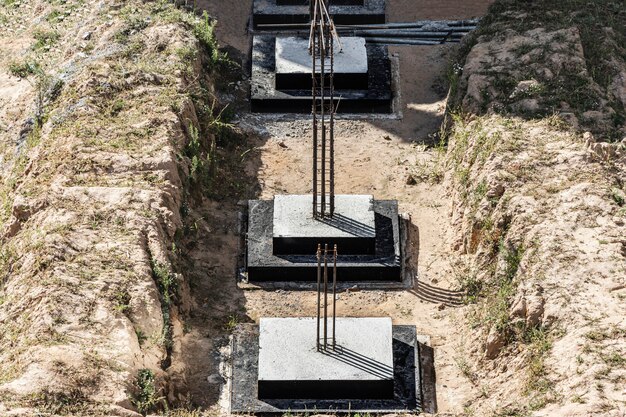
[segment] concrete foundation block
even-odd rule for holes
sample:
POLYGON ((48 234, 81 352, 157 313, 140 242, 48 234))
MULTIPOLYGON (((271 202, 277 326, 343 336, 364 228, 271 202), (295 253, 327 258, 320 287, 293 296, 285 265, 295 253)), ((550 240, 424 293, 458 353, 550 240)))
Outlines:
POLYGON ((324 248, 325 243, 331 250, 336 243, 339 253, 350 255, 373 255, 375 251, 375 240, 376 236, 375 215, 373 207, 373 195, 335 195, 335 212, 332 218, 317 219, 313 218, 313 199, 311 195, 277 195, 274 199, 273 224, 273 254, 278 255, 287 255, 291 254, 312 255, 316 253, 318 243, 324 248))
MULTIPOLYGON (((312 88, 312 58, 309 52, 309 40, 301 37, 277 37, 276 42, 276 90, 295 90, 307 88, 312 88)), ((342 37, 340 42, 334 41, 334 90, 351 89, 355 90, 359 89, 366 90, 368 86, 368 59, 365 39, 357 37, 342 37)), ((321 59, 317 59, 316 63, 317 85, 321 85, 321 59)), ((330 73, 331 61, 328 56, 324 61, 325 72, 330 73)), ((325 81, 326 86, 331 81, 327 74, 325 81)))
MULTIPOLYGON (((338 318, 336 322, 336 344, 333 350, 330 344, 327 349, 318 351, 316 345, 316 318, 261 318, 260 323, 258 383, 258 395, 260 399, 277 398, 328 399, 393 399, 393 383, 394 377, 393 366, 392 323, 390 318, 338 318)), ((328 336, 332 335, 332 320, 329 320, 328 336)))

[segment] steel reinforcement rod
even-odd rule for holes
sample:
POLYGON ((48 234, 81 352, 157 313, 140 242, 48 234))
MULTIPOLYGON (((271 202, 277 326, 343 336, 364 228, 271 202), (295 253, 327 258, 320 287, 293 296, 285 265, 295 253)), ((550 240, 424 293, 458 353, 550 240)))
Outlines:
POLYGON ((332 332, 330 337, 332 349, 335 350, 336 344, 336 302, 337 280, 337 258, 338 254, 337 245, 333 246, 332 253, 329 249, 329 245, 325 243, 323 251, 320 244, 318 244, 316 253, 317 261, 317 306, 316 329, 316 351, 324 351, 328 349, 329 340, 328 329, 328 310, 329 304, 328 300, 329 292, 329 260, 332 264, 332 332), (328 258, 332 255, 332 259, 328 258))
POLYGON ((321 292, 321 257, 322 255, 321 250, 321 246, 322 245, 318 244, 317 253, 317 316, 316 325, 317 323, 316 347, 317 351, 320 351, 320 331, 321 307, 320 303, 321 295, 320 290, 321 292))
POLYGON ((327 260, 328 246, 329 245, 325 244, 324 255, 324 270, 323 274, 324 280, 324 346, 324 350, 328 349, 327 348, 328 330, 328 322, 327 318, 328 314, 328 271, 328 264, 327 260))
POLYGON ((442 40, 438 41, 432 40, 421 40, 401 38, 373 38, 368 41, 376 44, 399 45, 439 45, 447 42, 450 43, 458 43, 458 40, 442 40))
POLYGON ((312 65, 313 69, 312 74, 312 111, 313 133, 313 210, 314 216, 317 212, 318 180, 318 138, 317 107, 317 89, 316 64, 318 41, 316 34, 318 29, 317 24, 318 3, 312 1, 311 4, 316 4, 313 9, 309 44, 310 52, 312 59, 312 65))
POLYGON ((333 328, 332 333, 332 347, 335 351, 336 343, 336 293, 337 271, 337 257, 338 253, 337 250, 337 246, 335 243, 333 251, 333 313, 332 311, 333 317, 332 324, 333 328))
MULTIPOLYGON (((348 25, 336 25, 337 31, 356 29, 390 29, 413 28, 422 28, 441 27, 441 26, 458 28, 463 29, 470 29, 475 28, 478 24, 480 20, 460 20, 456 21, 450 20, 438 20, 426 21, 404 22, 378 24, 348 25)), ((283 29, 291 29, 308 28, 310 24, 304 23, 269 23, 261 24, 261 23, 256 26, 266 29, 274 29, 278 30, 283 29)))

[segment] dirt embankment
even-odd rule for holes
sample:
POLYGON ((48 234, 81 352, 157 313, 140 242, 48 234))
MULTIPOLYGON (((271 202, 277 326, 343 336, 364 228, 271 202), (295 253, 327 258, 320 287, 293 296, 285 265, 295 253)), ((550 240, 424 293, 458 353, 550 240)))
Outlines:
POLYGON ((184 271, 184 242, 191 227, 186 217, 214 176, 218 133, 228 128, 220 119, 210 74, 226 63, 217 50, 210 22, 168 3, 71 1, 33 2, 4 1, 0 7, 0 129, 0 169, 2 209, 0 216, 0 412, 32 415, 36 413, 136 415, 158 409, 165 399, 180 404, 189 367, 180 359, 182 338, 188 331, 181 319, 195 306, 184 271))
POLYGON ((464 313, 468 337, 458 364, 470 383, 479 389, 476 398, 467 402, 467 414, 482 415, 592 416, 622 414, 626 408, 623 385, 626 380, 626 186, 626 128, 624 124, 626 57, 624 47, 623 6, 609 1, 595 2, 592 17, 577 9, 578 1, 525 5, 504 1, 496 3, 473 39, 466 43, 461 60, 451 71, 453 120, 447 157, 446 183, 452 194, 452 226, 455 237, 454 248, 462 256, 455 270, 469 305, 464 313), (593 48, 607 48, 602 56, 593 48))

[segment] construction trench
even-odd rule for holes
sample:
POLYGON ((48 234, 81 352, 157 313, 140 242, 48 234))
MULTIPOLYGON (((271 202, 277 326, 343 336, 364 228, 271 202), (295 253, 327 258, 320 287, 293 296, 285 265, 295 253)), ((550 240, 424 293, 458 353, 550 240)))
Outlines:
POLYGON ((335 155, 343 152, 335 143, 335 120, 341 113, 365 120, 374 115, 391 115, 399 111, 393 105, 400 94, 387 45, 437 45, 457 41, 476 26, 476 20, 386 23, 385 4, 382 0, 331 1, 259 0, 254 2, 250 26, 252 32, 250 106, 252 113, 275 114, 309 114, 312 140, 310 178, 313 194, 275 194, 272 199, 250 200, 240 221, 242 233, 237 282, 245 290, 264 290, 287 289, 312 291, 317 293, 316 317, 260 317, 257 324, 239 324, 232 337, 230 362, 225 363, 227 378, 226 393, 229 411, 235 413, 332 412, 437 412, 435 361, 428 334, 419 334, 414 325, 394 325, 390 317, 338 317, 335 305, 339 292, 348 289, 381 290, 409 290, 415 287, 416 273, 406 252, 411 220, 400 214, 397 200, 378 200, 371 194, 335 194, 335 155))
POLYGON ((261 317, 259 325, 240 325, 232 339, 232 360, 230 368, 229 404, 231 412, 254 413, 281 413, 291 411, 365 412, 436 411, 433 350, 419 340, 428 342, 428 336, 417 335, 415 326, 393 326, 390 317, 336 318, 336 289, 355 284, 368 288, 413 288, 414 275, 404 264, 403 251, 408 227, 399 215, 397 200, 378 201, 371 195, 335 195, 335 150, 334 131, 335 115, 339 113, 393 113, 392 71, 386 43, 423 44, 459 41, 459 35, 472 29, 476 22, 424 22, 401 29, 384 22, 384 2, 368 0, 330 4, 328 0, 317 0, 310 2, 255 2, 251 25, 254 31, 251 70, 251 111, 264 113, 291 112, 312 114, 312 195, 276 195, 273 200, 253 200, 249 202, 242 229, 247 231, 243 243, 239 279, 243 285, 287 283, 317 289, 317 318, 283 318, 261 317), (329 247, 332 254, 332 322, 328 323, 329 272, 328 263, 329 247), (433 32, 432 27, 443 28, 442 33, 433 32), (323 338, 319 333, 323 321, 323 338))

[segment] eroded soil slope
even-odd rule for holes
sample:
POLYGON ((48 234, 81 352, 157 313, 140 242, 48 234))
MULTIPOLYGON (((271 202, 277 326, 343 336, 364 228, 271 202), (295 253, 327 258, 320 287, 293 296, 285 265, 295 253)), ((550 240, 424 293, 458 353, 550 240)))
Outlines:
POLYGON ((626 10, 616 2, 548 2, 524 6, 506 1, 496 3, 473 39, 469 40, 456 67, 452 69, 453 120, 447 157, 446 181, 452 196, 453 249, 459 252, 458 276, 469 304, 464 313, 467 335, 461 367, 470 382, 482 390, 475 400, 468 403, 466 413, 508 415, 622 415, 626 407, 624 386, 626 379, 626 213, 625 200, 626 162, 626 129, 624 123, 626 61, 623 20, 626 10))
POLYGON ((215 133, 222 128, 211 75, 221 65, 229 65, 216 48, 210 21, 166 3, 73 1, 53 2, 3 2, 0 8, 0 168, 2 208, 0 215, 0 415, 11 410, 18 413, 99 414, 134 415, 159 409, 166 399, 175 405, 185 399, 176 387, 183 387, 187 368, 180 359, 182 334, 186 333, 182 318, 195 305, 181 264, 185 262, 180 246, 188 231, 185 216, 219 169, 214 165, 218 152, 215 133))

